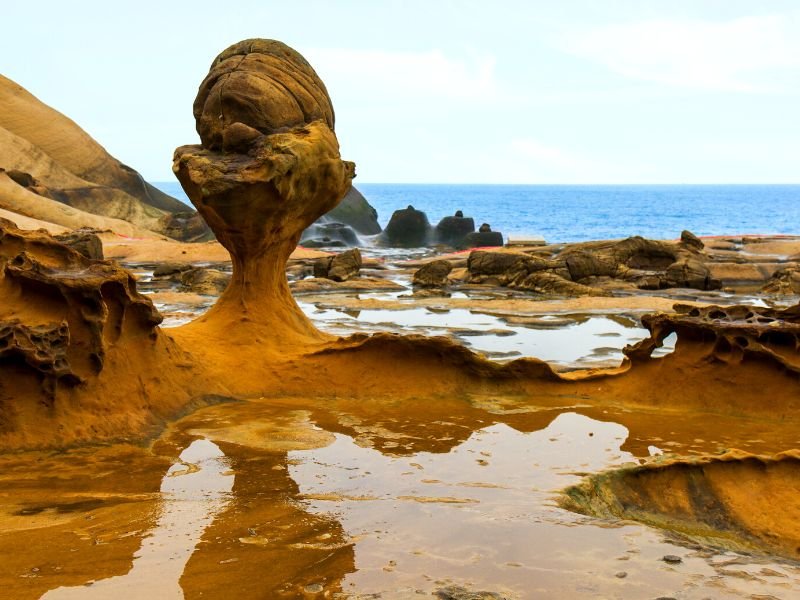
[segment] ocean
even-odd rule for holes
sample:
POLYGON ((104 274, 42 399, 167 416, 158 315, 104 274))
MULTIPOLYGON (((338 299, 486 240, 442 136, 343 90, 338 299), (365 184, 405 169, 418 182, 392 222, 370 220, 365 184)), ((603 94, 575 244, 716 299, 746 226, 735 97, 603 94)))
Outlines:
MULTIPOLYGON (((800 235, 800 185, 521 185, 381 184, 356 182, 356 186, 377 210, 381 225, 385 226, 394 210, 411 205, 426 212, 433 226, 443 217, 459 210, 474 218, 477 226, 484 222, 506 235, 540 235, 550 242, 562 242, 620 238, 636 235, 658 239, 675 239, 685 228, 700 236, 740 234, 783 234, 800 235)), ((188 203, 188 199, 177 182, 153 182, 158 188, 188 203)))

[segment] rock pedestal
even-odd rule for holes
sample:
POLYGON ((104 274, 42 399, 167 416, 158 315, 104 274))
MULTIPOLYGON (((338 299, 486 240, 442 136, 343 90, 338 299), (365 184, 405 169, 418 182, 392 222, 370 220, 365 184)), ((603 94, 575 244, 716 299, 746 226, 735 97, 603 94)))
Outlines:
POLYGON ((325 87, 301 55, 280 42, 269 40, 247 40, 229 47, 214 60, 209 74, 201 85, 193 108, 202 145, 180 147, 175 152, 173 169, 188 196, 232 257, 233 277, 219 301, 206 315, 191 325, 209 333, 229 336, 232 323, 246 321, 287 343, 299 336, 308 340, 327 338, 308 321, 291 296, 285 274, 285 264, 305 228, 336 206, 350 188, 355 172, 354 164, 340 159, 338 142, 333 131, 333 112, 325 87))

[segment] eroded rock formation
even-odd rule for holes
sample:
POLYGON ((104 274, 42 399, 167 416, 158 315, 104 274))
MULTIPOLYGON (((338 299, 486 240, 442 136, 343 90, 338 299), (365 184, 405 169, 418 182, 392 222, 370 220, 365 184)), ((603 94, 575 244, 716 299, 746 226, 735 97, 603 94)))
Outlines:
POLYGON ((209 230, 200 217, 180 202, 147 183, 139 173, 115 159, 73 121, 40 101, 23 88, 7 78, 0 76, 0 195, 0 207, 33 218, 72 228, 84 226, 119 229, 119 221, 131 224, 137 228, 182 240, 210 238, 209 230), (72 207, 72 211, 63 210, 65 206, 72 207))
POLYGON ((740 551, 776 554, 797 560, 800 556, 800 525, 797 520, 800 509, 800 451, 782 453, 772 457, 757 456, 739 451, 731 451, 721 455, 653 461, 645 465, 614 470, 587 478, 583 483, 567 489, 561 503, 567 509, 604 518, 632 519, 681 533, 689 538, 740 551))
MULTIPOLYGON (((352 184, 354 165, 341 159, 326 92, 298 55, 278 42, 250 41, 237 44, 215 60, 196 102, 198 129, 206 144, 177 148, 173 168, 195 206, 232 257, 232 279, 212 310, 190 324, 164 332, 157 327, 159 316, 150 303, 138 294, 129 274, 110 263, 89 260, 43 233, 21 234, 8 225, 0 248, 4 263, 0 288, 4 340, 10 349, 0 357, 0 368, 21 376, 4 380, 0 393, 1 447, 63 444, 81 440, 143 435, 179 410, 219 397, 298 396, 366 398, 430 398, 477 393, 534 394, 544 402, 568 394, 588 403, 681 407, 759 414, 766 406, 792 420, 798 406, 796 317, 792 310, 773 315, 754 308, 752 318, 740 313, 659 315, 644 321, 654 335, 629 352, 630 359, 617 368, 558 373, 548 364, 532 358, 497 364, 446 338, 376 334, 337 339, 316 329, 294 302, 286 280, 285 265, 303 230, 340 201, 352 184), (650 356, 670 327, 679 334, 675 352, 661 359, 650 356), (307 88, 302 106, 284 91, 295 85, 307 88), (291 64, 277 74, 274 62, 282 56, 291 64), (229 102, 243 108, 218 113, 229 102), (760 318, 772 319, 770 326, 751 323, 760 318), (708 395, 710 380, 719 394, 708 395)), ((666 244, 637 239, 569 246, 554 255, 473 252, 468 263, 471 277, 553 294, 599 294, 593 278, 661 276, 675 263, 703 258, 696 242, 688 236, 681 242, 666 244)))
POLYGON ((680 242, 674 243, 650 240, 637 236, 618 241, 589 242, 569 245, 551 254, 515 252, 474 251, 470 255, 468 266, 470 283, 486 283, 545 294, 574 296, 587 295, 607 295, 610 290, 620 288, 651 290, 671 288, 689 288, 701 290, 712 290, 721 288, 721 283, 713 277, 702 253, 702 242, 688 232, 684 232, 680 242))
MULTIPOLYGON (((270 337, 279 335, 287 345, 294 340, 323 340, 326 336, 317 331, 293 301, 283 269, 302 232, 321 215, 331 210, 345 195, 355 174, 353 163, 341 160, 333 128, 333 111, 327 91, 308 63, 296 52, 280 42, 268 40, 248 40, 231 46, 217 57, 199 90, 194 112, 203 146, 185 146, 175 150, 174 171, 195 206, 217 235, 218 240, 232 254, 233 279, 212 310, 187 329, 204 338, 209 327, 228 335, 245 321, 253 328, 262 328, 270 337)), ((245 336, 252 339, 252 328, 245 336)))

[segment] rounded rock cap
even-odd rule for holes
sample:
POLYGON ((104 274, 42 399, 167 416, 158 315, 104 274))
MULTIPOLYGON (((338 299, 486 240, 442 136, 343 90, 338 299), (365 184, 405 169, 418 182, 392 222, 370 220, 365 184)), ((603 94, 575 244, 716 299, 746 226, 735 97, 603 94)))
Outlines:
POLYGON ((198 134, 204 147, 214 150, 222 149, 224 132, 233 124, 240 123, 264 134, 275 133, 321 119, 333 130, 334 126, 334 111, 326 87, 314 70, 302 55, 282 42, 264 39, 248 39, 232 45, 217 56, 212 63, 208 74, 200 85, 193 109, 198 134))

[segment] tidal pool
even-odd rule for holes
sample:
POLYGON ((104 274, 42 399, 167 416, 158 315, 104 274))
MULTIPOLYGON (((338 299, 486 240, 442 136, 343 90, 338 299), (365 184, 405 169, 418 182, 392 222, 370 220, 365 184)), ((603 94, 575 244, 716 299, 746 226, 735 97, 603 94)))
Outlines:
POLYGON ((228 403, 202 409, 174 424, 150 447, 121 445, 0 456, 0 552, 0 587, 9 598, 422 598, 449 586, 496 592, 508 598, 790 598, 800 590, 800 564, 782 559, 740 554, 633 522, 589 518, 558 507, 561 490, 605 469, 648 460, 655 454, 691 455, 722 451, 734 444, 753 453, 770 453, 799 445, 796 427, 719 415, 712 430, 699 414, 679 414, 667 420, 663 414, 583 405, 578 398, 509 398, 486 396, 438 400, 264 399, 228 403), (677 556, 681 562, 665 562, 664 556, 677 556))

